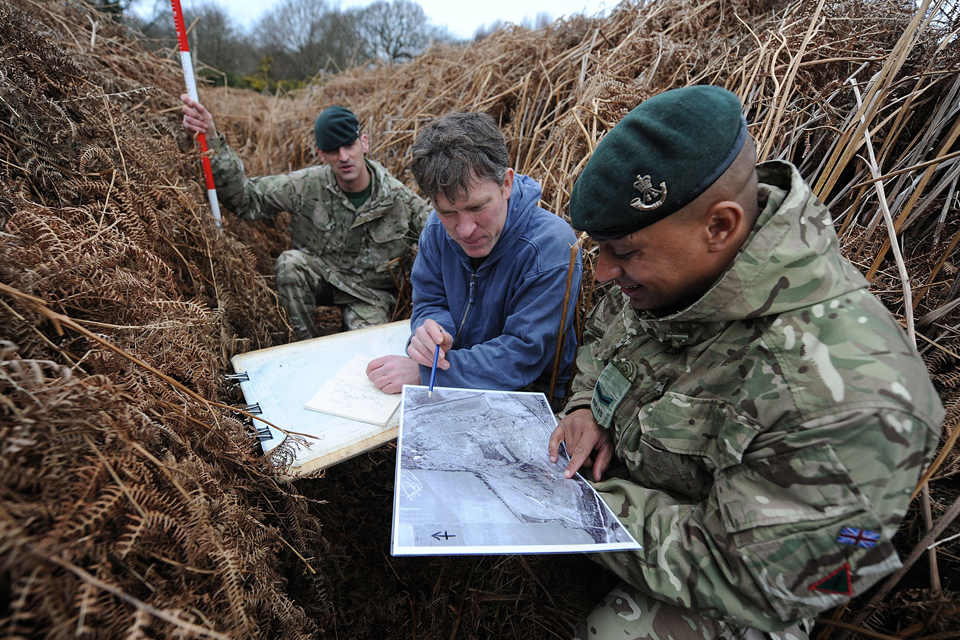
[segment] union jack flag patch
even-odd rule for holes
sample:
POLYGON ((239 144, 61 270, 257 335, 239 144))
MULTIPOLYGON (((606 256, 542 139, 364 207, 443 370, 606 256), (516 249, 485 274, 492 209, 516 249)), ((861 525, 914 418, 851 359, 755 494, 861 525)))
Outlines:
POLYGON ((880 538, 880 533, 872 531, 848 527, 843 527, 837 540, 838 543, 843 544, 857 546, 864 548, 874 548, 877 542, 880 538))

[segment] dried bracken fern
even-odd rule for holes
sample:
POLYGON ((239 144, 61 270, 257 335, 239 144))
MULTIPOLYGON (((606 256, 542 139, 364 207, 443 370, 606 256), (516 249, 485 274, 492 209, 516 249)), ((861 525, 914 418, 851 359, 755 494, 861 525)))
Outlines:
POLYGON ((0 536, 0 599, 11 604, 0 611, 0 635, 15 637, 314 637, 326 623, 325 583, 336 576, 336 567, 323 557, 324 542, 303 498, 276 483, 275 463, 257 456, 251 428, 223 410, 196 400, 238 397, 222 380, 230 354, 290 339, 271 289, 248 247, 216 229, 203 205, 195 156, 170 109, 177 104, 178 74, 170 62, 130 47, 120 27, 100 24, 95 51, 76 45, 76 35, 91 28, 83 9, 28 1, 1 4, 0 143, 0 277, 6 290, 0 302, 0 536), (44 320, 45 305, 87 329, 85 334, 44 320))

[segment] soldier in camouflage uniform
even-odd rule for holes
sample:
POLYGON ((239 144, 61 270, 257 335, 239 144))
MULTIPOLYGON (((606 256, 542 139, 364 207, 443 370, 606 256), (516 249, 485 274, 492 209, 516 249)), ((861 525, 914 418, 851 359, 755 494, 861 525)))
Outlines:
POLYGON ((553 458, 562 440, 572 458, 566 474, 591 463, 597 490, 644 547, 640 551, 591 555, 623 580, 577 628, 576 638, 757 638, 804 639, 816 615, 861 593, 901 565, 891 541, 908 507, 909 497, 938 440, 943 410, 921 359, 896 322, 868 289, 868 282, 841 256, 830 216, 791 164, 777 160, 754 166, 756 153, 735 95, 715 87, 694 87, 666 92, 639 105, 602 140, 571 194, 571 222, 598 241, 597 280, 614 284, 587 320, 571 397, 548 449, 553 458))
POLYGON ((291 213, 290 233, 293 249, 282 253, 275 264, 278 293, 298 340, 319 336, 314 318, 317 304, 342 306, 344 327, 349 330, 388 322, 396 301, 397 291, 391 268, 397 274, 412 261, 412 249, 431 209, 428 204, 390 174, 379 164, 364 157, 370 146, 366 134, 361 134, 355 114, 342 107, 330 107, 320 114, 315 125, 317 148, 326 163, 287 174, 247 179, 241 159, 226 144, 223 135, 217 135, 211 114, 200 104, 183 95, 184 126, 190 130, 207 134, 213 154, 211 162, 219 200, 241 217, 250 220, 275 217, 281 210, 291 213))

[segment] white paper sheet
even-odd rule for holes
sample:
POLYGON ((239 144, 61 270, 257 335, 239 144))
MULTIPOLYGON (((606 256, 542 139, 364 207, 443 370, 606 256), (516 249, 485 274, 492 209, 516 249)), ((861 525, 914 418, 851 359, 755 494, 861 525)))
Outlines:
MULTIPOLYGON (((304 405, 320 386, 357 354, 372 358, 387 355, 404 355, 406 342, 410 335, 409 322, 403 321, 259 350, 233 356, 231 360, 236 372, 246 374, 249 379, 240 383, 246 401, 251 404, 258 404, 262 418, 285 430, 305 433, 315 437, 298 442, 287 440, 294 450, 294 459, 289 472, 291 476, 314 471, 391 439, 400 419, 396 413, 384 427, 309 410, 304 405)), ((254 423, 269 437, 261 443, 267 453, 286 440, 284 434, 259 422, 254 423)))

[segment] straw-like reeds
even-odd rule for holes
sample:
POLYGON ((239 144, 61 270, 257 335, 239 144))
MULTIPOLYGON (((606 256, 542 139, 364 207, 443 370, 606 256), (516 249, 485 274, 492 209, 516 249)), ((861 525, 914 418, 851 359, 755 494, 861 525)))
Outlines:
MULTIPOLYGON (((274 480, 280 460, 256 458, 250 427, 215 403, 241 404, 238 392, 222 382, 230 354, 290 339, 269 283, 273 257, 285 247, 284 222, 248 225, 226 214, 224 234, 208 219, 193 146, 178 124, 179 73, 173 60, 140 50, 132 35, 60 3, 14 0, 0 6, 0 223, 0 339, 0 600, 8 596, 0 627, 9 637, 242 637, 327 635, 340 638, 565 637, 592 605, 590 562, 579 558, 391 559, 386 556, 393 455, 389 448, 355 459, 298 488, 327 503, 310 505, 274 480)), ((960 339, 957 196, 960 72, 957 5, 943 2, 841 1, 806 3, 706 0, 621 3, 607 19, 572 18, 535 32, 509 27, 472 46, 437 48, 409 64, 350 71, 293 96, 274 98, 222 89, 200 91, 252 175, 285 171, 313 163, 312 121, 323 106, 342 103, 356 110, 373 145, 372 154, 408 184, 407 150, 423 123, 452 110, 483 110, 498 118, 517 168, 543 183, 545 206, 564 216, 571 187, 597 142, 631 107, 664 89, 695 83, 719 83, 740 95, 763 157, 791 159, 831 207, 848 257, 873 279, 874 290, 912 332, 948 409, 942 452, 930 474, 929 517, 919 499, 896 540, 906 560, 918 558, 913 571, 885 590, 876 606, 856 602, 823 618, 819 637, 839 637, 837 626, 851 624, 906 638, 950 637, 957 625, 960 542, 946 541, 932 564, 923 537, 947 538, 960 530, 950 514, 957 497, 960 339)), ((586 277, 580 315, 597 296, 586 277)))

